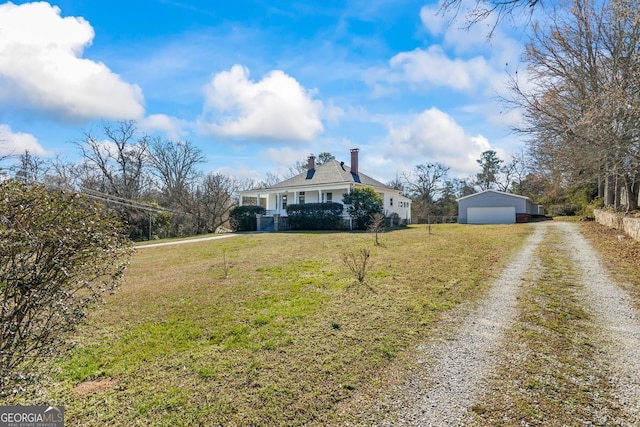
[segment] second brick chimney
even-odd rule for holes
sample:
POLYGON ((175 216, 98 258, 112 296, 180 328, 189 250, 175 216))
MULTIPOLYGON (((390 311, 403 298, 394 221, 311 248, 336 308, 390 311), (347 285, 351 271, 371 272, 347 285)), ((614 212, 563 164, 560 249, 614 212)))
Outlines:
POLYGON ((312 153, 308 158, 308 170, 312 170, 315 169, 315 157, 312 153))
POLYGON ((358 157, 359 149, 355 148, 350 150, 351 152, 351 173, 355 175, 358 175, 358 157))

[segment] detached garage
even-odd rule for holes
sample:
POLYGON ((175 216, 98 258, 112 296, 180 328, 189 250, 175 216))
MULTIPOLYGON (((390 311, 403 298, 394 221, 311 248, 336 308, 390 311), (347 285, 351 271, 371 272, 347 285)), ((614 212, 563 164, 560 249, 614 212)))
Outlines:
POLYGON ((530 220, 532 214, 538 214, 538 205, 534 205, 530 199, 524 196, 493 190, 486 190, 479 193, 477 193, 457 199, 458 203, 458 222, 465 224, 508 224, 518 222, 524 222, 530 220))

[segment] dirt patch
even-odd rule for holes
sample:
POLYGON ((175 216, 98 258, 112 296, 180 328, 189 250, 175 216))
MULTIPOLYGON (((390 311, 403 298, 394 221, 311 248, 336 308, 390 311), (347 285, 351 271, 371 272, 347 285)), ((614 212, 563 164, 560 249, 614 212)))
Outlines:
POLYGON ((72 389, 73 393, 80 397, 85 397, 92 394, 102 392, 111 388, 115 386, 118 382, 118 378, 100 378, 100 379, 84 381, 72 389))

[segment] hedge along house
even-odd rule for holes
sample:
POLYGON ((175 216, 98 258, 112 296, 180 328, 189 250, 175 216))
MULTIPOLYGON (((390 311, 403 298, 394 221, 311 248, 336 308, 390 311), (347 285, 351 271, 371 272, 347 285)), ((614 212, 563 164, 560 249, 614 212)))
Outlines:
POLYGON ((473 194, 457 199, 458 205, 458 222, 464 224, 507 224, 519 222, 529 222, 534 216, 545 215, 542 207, 533 203, 528 197, 494 190, 486 190, 481 192, 473 194))
MULTIPOLYGON (((286 220, 281 220, 288 217, 286 206, 296 204, 334 202, 343 203, 343 195, 350 193, 355 187, 372 187, 381 197, 383 201, 383 212, 387 218, 391 218, 398 223, 411 223, 411 199, 401 195, 400 191, 392 188, 378 181, 359 171, 358 165, 359 157, 359 149, 351 149, 351 165, 346 165, 344 161, 331 160, 316 167, 315 158, 312 154, 308 159, 307 171, 267 188, 240 192, 240 205, 259 205, 267 209, 264 217, 259 219, 258 230, 272 229, 276 231, 286 229, 286 220)), ((342 215, 347 226, 351 229, 351 219, 345 205, 342 215)))

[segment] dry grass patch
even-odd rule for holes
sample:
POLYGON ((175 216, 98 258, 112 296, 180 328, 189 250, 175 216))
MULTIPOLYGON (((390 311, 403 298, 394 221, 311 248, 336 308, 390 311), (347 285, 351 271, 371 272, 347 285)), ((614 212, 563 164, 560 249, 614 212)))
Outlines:
POLYGON ((135 254, 124 286, 90 317, 88 325, 77 333, 78 347, 56 364, 60 371, 47 397, 66 408, 70 425, 315 425, 337 425, 336 408, 375 382, 405 351, 429 336, 431 327, 443 314, 463 301, 475 301, 481 297, 531 231, 530 225, 504 226, 433 225, 431 235, 420 225, 384 234, 383 245, 376 246, 371 235, 360 233, 291 233, 246 235, 230 239, 144 249, 135 254), (364 286, 353 286, 357 282, 341 260, 342 254, 367 247, 371 255, 364 286), (72 394, 71 390, 84 382, 118 377, 117 385, 86 395, 72 394))
POLYGON ((108 389, 114 387, 117 383, 117 378, 99 378, 95 380, 90 380, 84 381, 80 383, 72 389, 72 392, 80 398, 85 398, 91 394, 103 392, 108 389))

